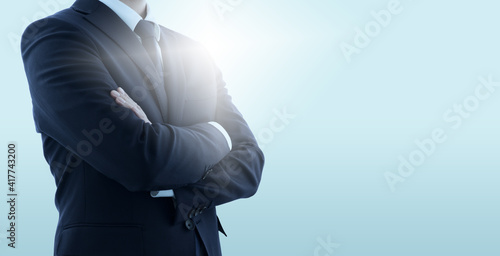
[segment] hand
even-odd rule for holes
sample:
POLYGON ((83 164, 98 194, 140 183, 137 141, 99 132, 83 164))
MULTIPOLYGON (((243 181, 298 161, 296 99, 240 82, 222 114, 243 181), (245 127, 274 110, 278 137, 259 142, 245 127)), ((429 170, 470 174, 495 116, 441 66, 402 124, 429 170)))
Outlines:
POLYGON ((132 100, 124 90, 120 87, 119 86, 117 90, 112 90, 110 94, 115 99, 116 103, 124 107, 132 110, 136 115, 138 117, 143 120, 147 123, 151 124, 151 123, 146 115, 140 106, 132 100))

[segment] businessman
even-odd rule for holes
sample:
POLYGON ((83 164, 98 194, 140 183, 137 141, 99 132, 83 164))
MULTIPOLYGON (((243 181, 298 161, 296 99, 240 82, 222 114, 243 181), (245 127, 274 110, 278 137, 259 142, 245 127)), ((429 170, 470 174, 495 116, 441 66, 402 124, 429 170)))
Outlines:
POLYGON ((41 134, 44 154, 57 185, 55 201, 59 214, 54 246, 54 255, 125 255, 221 255, 219 231, 225 234, 216 212, 216 206, 241 198, 251 197, 257 191, 264 163, 264 156, 247 124, 231 100, 220 72, 203 47, 188 37, 158 25, 154 20, 145 0, 77 0, 72 7, 33 23, 26 30, 21 41, 22 55, 31 93, 36 131, 41 134))

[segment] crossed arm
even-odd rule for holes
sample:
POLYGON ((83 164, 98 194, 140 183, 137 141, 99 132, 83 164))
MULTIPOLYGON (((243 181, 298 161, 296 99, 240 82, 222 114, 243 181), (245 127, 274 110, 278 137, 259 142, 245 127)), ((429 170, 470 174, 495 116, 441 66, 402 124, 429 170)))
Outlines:
MULTIPOLYGON (((208 207, 223 204, 239 198, 249 197, 255 193, 260 181, 264 158, 262 153, 258 147, 250 141, 243 139, 240 135, 235 138, 236 145, 235 150, 227 155, 211 169, 197 182, 175 189, 176 195, 180 205, 179 209, 182 216, 186 218, 191 209, 201 206, 208 207)), ((117 90, 112 90, 110 94, 117 104, 131 110, 138 117, 146 123, 151 124, 147 116, 140 106, 132 99, 128 95, 120 86, 117 90)), ((223 101, 231 100, 229 96, 224 94, 219 99, 223 101)), ((231 108, 235 107, 231 104, 229 104, 231 108)), ((220 71, 218 74, 220 79, 220 71)), ((221 89, 225 92, 225 88, 221 89)), ((237 117, 234 121, 238 121, 237 117)), ((244 122, 241 118, 240 122, 244 122)))
MULTIPOLYGON (((213 170, 212 168, 198 182, 176 189, 177 197, 181 198, 179 210, 181 215, 184 219, 188 218, 188 214, 194 209, 199 207, 200 205, 204 207, 218 205, 243 197, 248 197, 254 194, 260 180, 260 173, 255 176, 249 175, 251 169, 262 170, 262 165, 258 166, 259 162, 263 163, 263 156, 260 151, 260 155, 253 155, 249 148, 243 150, 240 148, 232 155, 230 154, 215 166, 216 172, 212 174, 213 170), (247 185, 250 185, 250 189, 248 189, 247 185)), ((147 116, 139 105, 129 97, 127 93, 121 88, 113 90, 109 93, 119 105, 132 110, 134 114, 145 122, 151 124, 147 116)))
POLYGON ((193 206, 201 204, 208 205, 217 205, 254 194, 260 181, 264 160, 263 155, 246 123, 232 102, 219 71, 217 75, 218 88, 217 99, 217 107, 215 119, 229 134, 233 147, 228 154, 226 140, 219 130, 206 122, 185 127, 149 122, 139 106, 121 97, 116 84, 99 57, 99 53, 92 41, 71 25, 59 20, 49 18, 39 22, 45 22, 44 26, 34 23, 30 31, 38 31, 34 35, 23 35, 22 46, 23 59, 32 97, 35 121, 38 131, 46 134, 62 145, 75 149, 81 141, 86 139, 82 132, 93 128, 104 120, 115 127, 90 154, 76 154, 101 173, 118 182, 131 191, 145 191, 174 189, 178 203, 193 206), (133 111, 136 115, 123 116, 110 110, 115 103, 133 111), (123 151, 128 152, 127 157, 123 157, 123 151), (200 201, 200 192, 204 199, 200 201))

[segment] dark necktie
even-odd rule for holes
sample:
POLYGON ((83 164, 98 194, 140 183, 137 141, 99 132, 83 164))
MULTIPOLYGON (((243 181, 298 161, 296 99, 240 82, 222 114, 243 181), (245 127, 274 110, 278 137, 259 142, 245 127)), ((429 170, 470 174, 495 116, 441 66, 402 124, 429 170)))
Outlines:
POLYGON ((158 44, 155 31, 155 24, 149 21, 144 20, 140 20, 135 29, 135 33, 140 36, 142 43, 154 65, 154 67, 158 73, 162 78, 162 67, 161 50, 158 44))
POLYGON ((142 44, 146 50, 154 66, 153 69, 155 69, 159 79, 155 79, 151 80, 155 96, 159 107, 162 114, 163 119, 166 123, 168 110, 167 107, 167 97, 164 86, 164 81, 162 60, 161 49, 159 45, 156 37, 155 24, 149 21, 140 20, 135 29, 134 32, 141 38, 142 44))

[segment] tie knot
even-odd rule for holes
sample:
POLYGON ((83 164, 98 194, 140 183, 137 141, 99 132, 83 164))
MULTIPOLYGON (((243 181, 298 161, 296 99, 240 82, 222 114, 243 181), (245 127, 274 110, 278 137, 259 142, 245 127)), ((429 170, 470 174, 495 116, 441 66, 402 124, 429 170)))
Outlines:
POLYGON ((152 37, 158 40, 157 36, 156 25, 152 22, 144 20, 140 20, 136 27, 134 31, 142 38, 148 38, 152 37))

